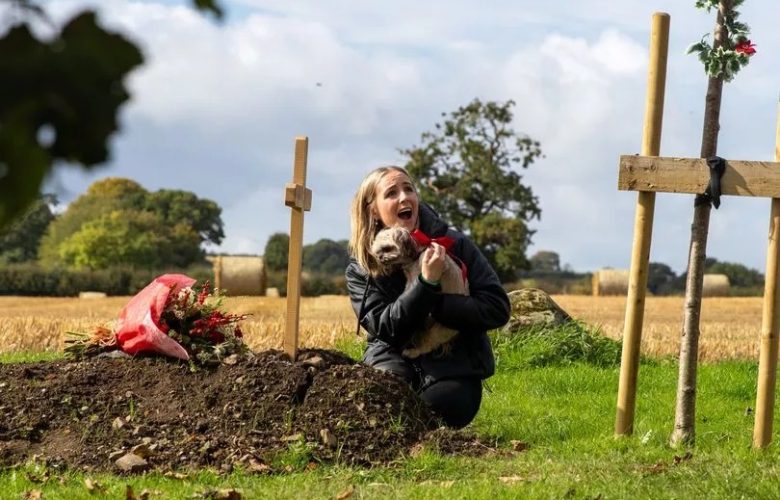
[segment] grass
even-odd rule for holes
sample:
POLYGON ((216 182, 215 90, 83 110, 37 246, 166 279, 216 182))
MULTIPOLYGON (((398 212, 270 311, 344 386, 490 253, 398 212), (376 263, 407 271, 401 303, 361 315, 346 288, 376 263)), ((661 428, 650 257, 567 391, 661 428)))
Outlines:
MULTIPOLYGON (((471 427, 486 439, 497 442, 505 453, 501 456, 474 458, 441 456, 430 449, 390 467, 366 469, 321 465, 310 471, 301 466, 305 450, 292 449, 278 459, 293 466, 294 473, 263 476, 237 471, 225 476, 205 471, 180 480, 156 474, 138 477, 64 473, 32 464, 0 473, 0 498, 21 498, 26 491, 41 490, 46 499, 96 498, 83 481, 88 478, 104 489, 97 495, 114 499, 123 496, 129 484, 137 495, 147 489, 153 498, 189 498, 218 489, 239 489, 245 498, 333 498, 352 489, 351 498, 408 498, 412 499, 501 498, 768 498, 780 497, 778 454, 774 445, 761 452, 751 448, 757 369, 755 363, 733 361, 702 365, 699 370, 696 447, 690 450, 669 448, 667 442, 673 426, 677 364, 666 359, 643 363, 640 367, 634 436, 617 439, 612 436, 619 367, 615 361, 616 343, 608 342, 589 329, 560 328, 545 335, 538 331, 522 340, 501 338, 495 340, 499 371, 488 382, 482 410, 471 427), (527 451, 511 452, 512 440, 527 443, 527 451)), ((339 346, 353 356, 359 356, 362 346, 356 340, 339 346)), ((30 355, 3 355, 0 362, 34 360, 30 355)))
POLYGON ((13 352, 0 354, 0 364, 5 363, 26 363, 46 361, 52 361, 60 359, 64 359, 64 354, 61 352, 43 351, 45 352, 13 352))

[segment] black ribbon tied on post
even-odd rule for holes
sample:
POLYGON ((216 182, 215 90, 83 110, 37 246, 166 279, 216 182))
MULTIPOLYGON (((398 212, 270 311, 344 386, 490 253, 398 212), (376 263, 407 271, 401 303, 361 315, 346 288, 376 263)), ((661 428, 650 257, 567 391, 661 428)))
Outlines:
POLYGON ((726 160, 717 156, 713 156, 706 159, 709 169, 710 179, 704 193, 696 196, 695 201, 696 206, 707 204, 712 204, 717 210, 720 206, 721 186, 721 179, 725 171, 726 165, 726 160))

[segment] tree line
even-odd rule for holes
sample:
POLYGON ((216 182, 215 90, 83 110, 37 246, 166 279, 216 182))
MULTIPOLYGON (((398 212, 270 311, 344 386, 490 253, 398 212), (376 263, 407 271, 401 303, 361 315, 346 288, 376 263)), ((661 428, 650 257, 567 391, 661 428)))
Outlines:
MULTIPOLYGON (((302 249, 303 295, 346 294, 346 284, 344 273, 349 260, 348 241, 344 240, 335 241, 330 239, 321 239, 312 244, 304 245, 302 249)), ((269 287, 277 288, 282 295, 286 292, 289 246, 289 235, 285 233, 274 233, 269 237, 264 250, 264 260, 266 267, 269 287)))
POLYGON ((19 217, 0 231, 0 294, 72 296, 83 290, 95 290, 117 295, 133 294, 160 273, 172 271, 184 272, 199 280, 212 279, 211 265, 206 261, 205 245, 221 243, 224 236, 221 209, 214 201, 201 198, 188 191, 166 189, 150 192, 133 180, 122 178, 107 178, 94 183, 61 213, 55 213, 56 199, 53 195, 42 195, 19 217))
POLYGON ((221 209, 214 201, 200 198, 188 191, 163 189, 153 192, 148 191, 135 181, 123 178, 107 178, 94 183, 59 215, 53 214, 52 205, 56 200, 50 194, 39 198, 21 217, 0 233, 0 262, 8 263, 35 262, 47 267, 63 267, 81 270, 102 270, 118 267, 153 269, 170 268, 183 268, 204 262, 205 255, 204 244, 219 245, 224 237, 221 209))
MULTIPOLYGON (((557 252, 546 250, 537 252, 529 258, 530 268, 519 275, 520 280, 512 286, 528 286, 532 280, 535 287, 543 288, 550 293, 590 293, 590 284, 591 274, 586 272, 575 272, 567 265, 562 266, 557 252)), ((720 261, 713 257, 706 257, 704 267, 706 274, 722 274, 728 277, 730 285, 730 296, 761 296, 764 291, 764 275, 759 271, 738 263, 720 261)), ((654 295, 684 295, 687 276, 686 271, 678 275, 668 264, 650 261, 648 273, 648 290, 654 295)))

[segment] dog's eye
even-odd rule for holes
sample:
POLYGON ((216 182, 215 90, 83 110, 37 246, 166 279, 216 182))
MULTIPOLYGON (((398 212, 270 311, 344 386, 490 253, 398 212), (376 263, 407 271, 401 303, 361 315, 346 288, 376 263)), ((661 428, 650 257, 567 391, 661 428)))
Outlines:
POLYGON ((382 252, 388 253, 394 250, 394 247, 390 245, 383 245, 380 249, 381 253, 382 252))

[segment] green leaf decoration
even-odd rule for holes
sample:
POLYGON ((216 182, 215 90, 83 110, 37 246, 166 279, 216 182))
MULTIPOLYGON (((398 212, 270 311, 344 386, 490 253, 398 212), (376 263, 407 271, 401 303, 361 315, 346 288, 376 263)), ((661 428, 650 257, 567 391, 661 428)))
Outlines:
MULTIPOLYGON (((699 59, 703 64, 708 78, 722 78, 726 82, 732 81, 741 68, 747 65, 752 54, 756 51, 751 46, 749 54, 744 52, 744 46, 741 52, 736 51, 740 44, 750 43, 749 37, 750 31, 749 26, 745 23, 737 21, 740 14, 736 9, 745 0, 733 0, 731 12, 723 18, 723 22, 727 32, 727 37, 722 42, 722 46, 716 50, 704 40, 709 35, 704 35, 700 42, 691 45, 685 53, 690 54, 696 53, 699 59)), ((708 12, 719 7, 719 0, 696 0, 695 6, 708 12)))

